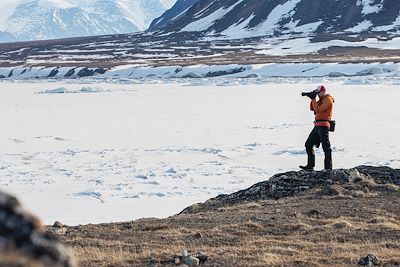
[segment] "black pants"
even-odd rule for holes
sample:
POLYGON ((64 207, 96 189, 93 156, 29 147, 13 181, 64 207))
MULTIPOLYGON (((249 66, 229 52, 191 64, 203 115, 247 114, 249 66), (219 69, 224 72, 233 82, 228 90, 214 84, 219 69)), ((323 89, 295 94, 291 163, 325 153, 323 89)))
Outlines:
POLYGON ((306 149, 308 157, 308 161, 307 166, 311 167, 315 167, 315 155, 314 148, 312 147, 317 146, 318 148, 321 143, 325 154, 324 168, 328 170, 328 169, 332 169, 332 154, 331 145, 329 139, 329 129, 328 127, 320 126, 315 126, 311 132, 305 144, 306 149))

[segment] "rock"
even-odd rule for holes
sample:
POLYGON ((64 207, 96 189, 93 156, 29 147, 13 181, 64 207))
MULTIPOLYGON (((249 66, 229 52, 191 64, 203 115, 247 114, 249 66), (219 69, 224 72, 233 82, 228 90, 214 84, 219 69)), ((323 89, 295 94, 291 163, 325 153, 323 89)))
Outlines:
POLYGON ((209 78, 210 77, 215 77, 227 75, 232 74, 240 73, 246 71, 246 68, 242 67, 238 68, 232 69, 221 71, 211 71, 205 74, 205 77, 209 78))
POLYGON ((156 267, 158 262, 154 257, 150 257, 148 260, 148 262, 147 266, 150 267, 156 267))
POLYGON ((84 77, 93 76, 93 75, 95 72, 95 70, 87 68, 82 68, 77 74, 78 77, 84 77))
POLYGON ((53 69, 47 77, 50 78, 56 76, 59 72, 60 71, 56 68, 54 69, 53 69))
POLYGON ((359 265, 364 266, 380 266, 382 263, 382 261, 376 257, 376 256, 372 254, 368 254, 366 257, 362 257, 358 262, 359 265))
POLYGON ((48 233, 43 233, 43 226, 37 218, 24 210, 17 199, 10 195, 0 191, 0 230, 1 236, 0 259, 7 255, 7 266, 52 266, 69 267, 76 266, 75 262, 69 249, 60 243, 58 239, 48 233), (26 258, 27 264, 20 265, 21 257, 26 258), (13 258, 11 255, 18 255, 13 258))
POLYGON ((70 76, 74 75, 75 71, 75 68, 73 68, 69 70, 68 71, 65 75, 65 77, 72 77, 70 76))
POLYGON ((60 228, 64 227, 64 224, 58 221, 56 221, 55 223, 54 221, 53 227, 56 228, 60 228))
POLYGON ((105 69, 101 68, 97 68, 94 72, 94 74, 98 73, 99 74, 103 74, 107 71, 105 69))
POLYGON ((322 213, 320 211, 313 209, 309 211, 306 213, 307 216, 312 217, 318 218, 320 217, 322 213))
MULTIPOLYGON (((206 210, 222 208, 223 206, 269 199, 279 199, 294 196, 306 191, 316 189, 317 194, 323 197, 330 197, 349 195, 345 193, 349 190, 356 190, 356 186, 361 182, 368 181, 368 184, 383 184, 396 187, 400 186, 400 169, 394 169, 387 167, 360 166, 352 169, 339 169, 328 172, 324 171, 307 172, 301 171, 292 171, 274 175, 269 180, 258 183, 246 189, 227 195, 223 194, 209 200, 204 203, 196 204, 183 210, 180 214, 189 213, 197 213, 206 210)), ((358 191, 355 196, 363 197, 358 191)))
POLYGON ((251 216, 250 217, 250 221, 257 221, 258 220, 257 216, 253 215, 251 216))
POLYGON ((188 257, 189 255, 188 251, 187 250, 183 250, 181 254, 182 256, 182 258, 188 257))
POLYGON ((354 169, 350 171, 349 180, 349 182, 353 183, 357 183, 362 181, 363 179, 363 178, 357 169, 354 169))
POLYGON ((198 266, 199 264, 203 264, 207 261, 208 257, 204 253, 200 252, 195 253, 194 255, 190 255, 187 250, 183 250, 180 254, 175 254, 172 258, 172 260, 166 260, 159 262, 162 264, 176 264, 174 265, 184 264, 184 266, 198 266))
POLYGON ((200 252, 197 252, 197 253, 193 255, 195 257, 199 259, 200 264, 204 264, 207 260, 208 258, 209 257, 204 254, 205 253, 200 252))
POLYGON ((193 235, 194 238, 199 239, 203 237, 201 233, 197 232, 197 233, 193 235))
POLYGON ((56 235, 63 236, 67 234, 67 228, 63 227, 64 228, 58 228, 54 229, 54 232, 56 235))
POLYGON ((184 256, 183 263, 189 266, 190 267, 192 267, 199 266, 200 262, 201 261, 197 258, 192 256, 186 256, 185 258, 184 256))
POLYGON ((176 265, 183 264, 182 259, 181 257, 175 257, 174 262, 176 265))

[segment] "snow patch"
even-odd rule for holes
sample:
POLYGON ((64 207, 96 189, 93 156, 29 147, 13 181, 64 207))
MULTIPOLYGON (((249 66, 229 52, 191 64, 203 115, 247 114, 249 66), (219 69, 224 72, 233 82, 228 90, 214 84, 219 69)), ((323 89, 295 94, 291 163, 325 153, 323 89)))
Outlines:
POLYGON ((187 25, 182 29, 181 28, 181 32, 204 31, 211 27, 215 21, 222 18, 223 17, 232 10, 239 4, 245 0, 239 0, 241 1, 237 1, 234 5, 232 5, 228 8, 222 7, 211 14, 207 16, 200 19, 194 21, 187 25))
POLYGON ((297 5, 297 4, 301 2, 301 0, 289 0, 282 4, 277 5, 270 13, 265 21, 254 29, 254 32, 253 32, 255 36, 266 35, 270 34, 269 35, 273 34, 274 30, 278 28, 279 26, 279 22, 284 19, 290 17, 294 12, 294 10, 297 5))
POLYGON ((57 88, 53 89, 43 90, 35 93, 40 94, 59 94, 78 93, 91 93, 108 92, 100 87, 92 87, 86 86, 76 90, 69 90, 64 87, 57 88))
POLYGON ((368 30, 369 28, 373 26, 372 22, 368 20, 364 20, 366 21, 361 22, 355 26, 351 28, 344 30, 347 32, 352 32, 356 33, 368 30))
POLYGON ((358 6, 362 5, 362 11, 361 11, 363 15, 367 15, 375 13, 379 13, 383 8, 383 0, 380 1, 380 3, 374 3, 377 1, 373 0, 357 0, 356 5, 358 6))

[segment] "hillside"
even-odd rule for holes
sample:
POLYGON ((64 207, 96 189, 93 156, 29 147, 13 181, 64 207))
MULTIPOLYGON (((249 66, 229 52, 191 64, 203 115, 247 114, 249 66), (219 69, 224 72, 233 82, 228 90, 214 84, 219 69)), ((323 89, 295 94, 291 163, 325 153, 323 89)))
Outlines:
POLYGON ((399 46, 400 38, 392 36, 376 36, 367 34, 358 36, 352 36, 336 34, 320 34, 310 38, 257 38, 226 40, 204 40, 196 33, 182 33, 165 36, 143 33, 139 34, 113 35, 6 44, 0 44, 0 79, 43 79, 78 78, 90 76, 101 78, 135 78, 156 77, 160 78, 203 77, 212 77, 228 75, 234 73, 241 73, 239 77, 278 76, 345 76, 382 74, 395 75, 399 72, 400 51, 399 46), (261 73, 245 71, 251 69, 259 70, 265 67, 266 71, 261 73), (308 72, 320 67, 325 71, 312 73, 308 72), (273 64, 283 64, 278 68, 273 64), (199 71, 191 67, 201 67, 199 71), (335 63, 348 63, 348 66, 335 63), (293 63, 298 64, 294 69, 293 63), (299 69, 299 73, 292 72, 299 69))
POLYGON ((96 225, 64 226, 59 224, 54 227, 48 227, 48 231, 56 234, 72 247, 82 266, 175 266, 179 259, 179 253, 185 249, 196 255, 205 254, 208 258, 203 266, 340 266, 376 264, 383 266, 398 266, 400 262, 399 250, 400 230, 400 170, 386 167, 375 167, 361 166, 351 170, 335 170, 331 172, 290 172, 275 175, 267 181, 255 185, 245 190, 229 195, 222 195, 204 203, 189 207, 180 214, 164 219, 145 219, 129 222, 96 225), (377 257, 365 258, 369 253, 377 257))
POLYGON ((378 1, 370 0, 322 0, 318 1, 308 0, 285 0, 277 1, 269 0, 265 1, 243 0, 219 0, 191 1, 179 0, 174 7, 162 16, 154 21, 150 27, 150 31, 173 32, 199 32, 211 36, 226 36, 230 38, 239 38, 261 36, 275 36, 297 34, 307 36, 318 33, 344 33, 355 34, 376 32, 377 33, 399 33, 400 27, 400 2, 396 0, 382 0, 378 1), (182 13, 182 6, 187 7, 182 13), (173 12, 174 16, 170 16, 173 12))

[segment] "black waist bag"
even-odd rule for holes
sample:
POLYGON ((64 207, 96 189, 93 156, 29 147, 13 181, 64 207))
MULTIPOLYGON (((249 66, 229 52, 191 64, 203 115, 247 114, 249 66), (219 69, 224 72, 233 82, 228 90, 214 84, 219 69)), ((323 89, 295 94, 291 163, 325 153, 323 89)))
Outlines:
POLYGON ((329 130, 330 132, 334 132, 335 130, 336 125, 336 121, 331 120, 330 122, 329 120, 330 125, 329 130))

